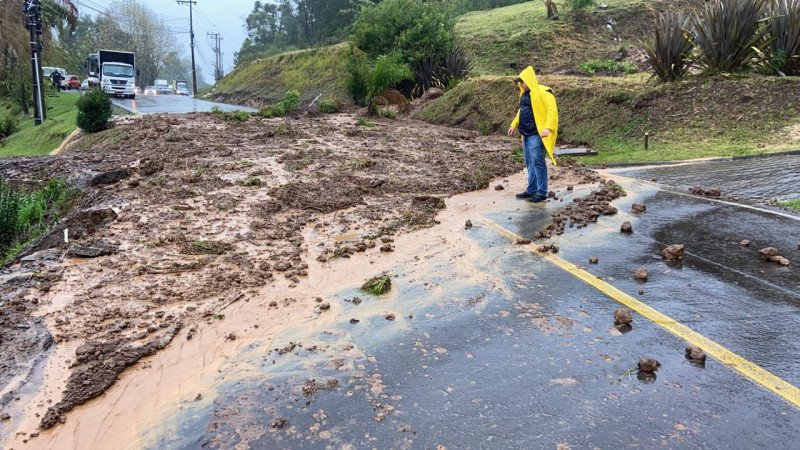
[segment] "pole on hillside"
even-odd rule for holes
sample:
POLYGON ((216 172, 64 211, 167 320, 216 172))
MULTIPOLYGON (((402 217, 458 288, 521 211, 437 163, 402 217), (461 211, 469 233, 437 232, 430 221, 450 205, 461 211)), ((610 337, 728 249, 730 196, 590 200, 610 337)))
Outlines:
POLYGON ((213 39, 214 43, 213 49, 215 54, 215 71, 214 75, 215 79, 215 82, 219 82, 223 76, 222 61, 221 44, 222 38, 218 32, 216 33, 208 32, 207 35, 213 39))
POLYGON ((198 4, 196 0, 176 0, 178 4, 188 4, 190 12, 190 40, 191 52, 192 68, 193 90, 193 96, 197 94, 197 79, 196 74, 195 51, 195 44, 193 26, 193 17, 192 8, 194 4, 198 4))
POLYGON ((40 125, 44 122, 46 115, 44 96, 44 88, 42 80, 41 61, 41 53, 42 47, 39 37, 43 33, 42 24, 42 8, 39 0, 26 0, 22 3, 25 16, 25 24, 28 29, 30 34, 32 77, 34 101, 34 125, 40 125))

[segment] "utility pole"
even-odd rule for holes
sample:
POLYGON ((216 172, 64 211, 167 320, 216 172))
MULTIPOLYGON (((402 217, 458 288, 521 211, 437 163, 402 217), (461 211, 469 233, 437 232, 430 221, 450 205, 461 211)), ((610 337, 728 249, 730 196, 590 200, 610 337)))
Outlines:
POLYGON ((209 32, 206 34, 214 40, 214 44, 213 49, 215 53, 215 81, 218 82, 222 79, 223 75, 223 65, 221 47, 221 42, 223 38, 217 33, 209 32))
POLYGON ((176 0, 179 5, 188 4, 190 12, 190 34, 192 67, 193 89, 193 95, 197 95, 197 79, 196 74, 195 51, 195 45, 193 27, 193 19, 192 8, 194 4, 198 4, 196 0, 176 0))
POLYGON ((35 125, 40 125, 45 121, 46 113, 44 98, 44 88, 42 80, 41 63, 41 55, 42 45, 38 37, 43 33, 42 20, 42 8, 39 0, 24 0, 23 5, 23 10, 25 17, 25 24, 30 33, 32 76, 34 100, 34 121, 35 125))

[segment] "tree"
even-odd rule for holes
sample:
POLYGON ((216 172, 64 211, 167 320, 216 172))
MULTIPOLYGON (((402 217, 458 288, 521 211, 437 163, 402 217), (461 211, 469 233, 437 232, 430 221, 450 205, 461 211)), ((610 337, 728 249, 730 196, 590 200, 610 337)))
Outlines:
POLYGON ((558 9, 554 1, 555 0, 544 0, 547 10, 547 20, 558 20, 559 16, 558 9))

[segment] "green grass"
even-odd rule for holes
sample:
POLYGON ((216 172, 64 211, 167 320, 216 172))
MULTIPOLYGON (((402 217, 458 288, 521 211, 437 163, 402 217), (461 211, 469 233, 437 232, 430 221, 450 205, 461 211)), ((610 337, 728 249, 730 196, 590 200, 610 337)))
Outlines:
POLYGON ((389 291, 391 287, 391 274, 382 274, 371 279, 367 281, 362 285, 361 290, 369 294, 376 295, 381 295, 389 291))
POLYGON ((30 192, 12 186, 0 177, 0 267, 12 261, 26 248, 40 236, 47 232, 51 224, 55 223, 61 215, 63 206, 76 194, 60 179, 52 179, 38 189, 30 192))
POLYGON ((780 201, 779 204, 780 206, 796 211, 800 212, 800 199, 794 199, 792 200, 780 201))
POLYGON ((0 147, 0 157, 21 156, 38 156, 48 154, 59 147, 66 137, 77 128, 76 123, 77 110, 75 105, 78 95, 65 93, 61 93, 55 96, 45 96, 47 115, 44 125, 34 126, 32 119, 20 119, 20 130, 8 138, 0 147))
POLYGON ((461 41, 470 44, 465 47, 473 61, 473 72, 477 75, 508 75, 515 74, 528 65, 549 70, 560 68, 573 67, 583 61, 609 54, 619 47, 604 30, 607 17, 614 17, 618 23, 617 32, 624 40, 641 38, 638 30, 644 26, 640 13, 647 2, 643 0, 608 0, 609 9, 600 12, 591 7, 586 19, 586 28, 577 27, 562 2, 558 2, 562 20, 552 22, 546 19, 545 2, 538 0, 485 11, 477 11, 461 16, 456 25, 456 31, 461 41), (638 21, 628 20, 630 10, 638 11, 638 21))

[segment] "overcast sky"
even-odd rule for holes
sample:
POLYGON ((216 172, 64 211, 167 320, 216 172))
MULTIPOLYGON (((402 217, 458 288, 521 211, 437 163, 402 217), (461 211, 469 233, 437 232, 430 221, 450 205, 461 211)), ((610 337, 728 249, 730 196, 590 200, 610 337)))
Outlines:
MULTIPOLYGON (((202 68, 202 72, 207 82, 213 82, 214 53, 207 32, 219 32, 222 37, 223 67, 226 74, 233 68, 233 62, 234 52, 238 51, 246 35, 244 28, 244 19, 252 10, 255 0, 197 0, 197 4, 193 6, 196 47, 196 60, 197 66, 202 68)), ((175 0, 138 0, 162 16, 167 23, 174 31, 181 33, 176 35, 179 41, 183 46, 187 59, 189 55, 189 5, 178 5, 175 0)), ((112 0, 91 0, 84 3, 94 6, 107 6, 112 0)), ((83 1, 78 0, 78 5, 82 12, 95 13, 88 8, 80 8, 83 1)))

